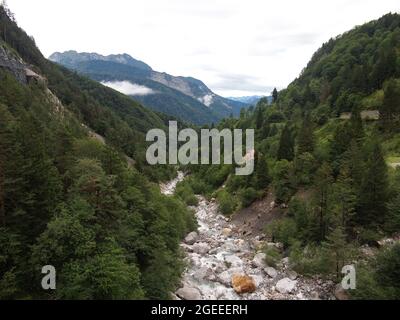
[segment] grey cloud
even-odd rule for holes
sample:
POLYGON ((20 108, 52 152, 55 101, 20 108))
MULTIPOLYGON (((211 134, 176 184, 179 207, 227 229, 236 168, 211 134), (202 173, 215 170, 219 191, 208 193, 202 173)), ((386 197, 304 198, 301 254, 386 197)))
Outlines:
POLYGON ((319 33, 307 32, 302 33, 280 34, 272 34, 264 35, 256 37, 256 41, 263 42, 263 43, 268 42, 275 43, 273 42, 278 42, 279 44, 291 46, 298 45, 306 45, 313 44, 314 42, 319 40, 319 33))
POLYGON ((292 48, 302 46, 311 45, 315 43, 319 43, 319 33, 310 33, 273 34, 268 34, 260 35, 255 38, 255 45, 248 50, 250 55, 259 56, 276 56, 282 54, 288 50, 292 48))
POLYGON ((244 91, 265 92, 269 92, 273 90, 272 86, 264 84, 256 77, 246 75, 225 73, 219 73, 218 76, 219 80, 212 85, 213 89, 218 90, 233 90, 244 91))

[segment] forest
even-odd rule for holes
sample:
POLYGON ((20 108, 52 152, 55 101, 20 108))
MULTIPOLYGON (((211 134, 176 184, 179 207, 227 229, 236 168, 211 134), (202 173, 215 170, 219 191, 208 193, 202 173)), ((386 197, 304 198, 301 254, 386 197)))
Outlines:
POLYGON ((183 267, 179 245, 183 236, 195 227, 192 214, 179 199, 161 196, 156 182, 174 175, 172 168, 144 168, 144 131, 150 127, 163 127, 166 117, 147 110, 130 99, 98 84, 59 67, 44 59, 31 39, 17 26, 10 13, 0 6, 1 45, 10 53, 17 54, 34 66, 36 71, 46 76, 49 89, 62 100, 61 108, 55 108, 53 95, 46 90, 47 84, 33 82, 28 85, 22 84, 6 69, 1 69, 0 80, 0 299, 168 299, 170 291, 176 287, 183 267), (41 288, 41 268, 50 261, 58 271, 57 291, 48 293, 41 288), (105 137, 106 144, 90 136, 87 127, 105 137), (135 167, 126 162, 126 154, 136 160, 135 167))
MULTIPOLYGON (((280 217, 265 227, 265 232, 273 240, 283 243, 296 271, 310 276, 320 274, 336 281, 340 281, 342 267, 355 262, 358 270, 357 290, 350 292, 353 299, 398 299, 400 295, 400 277, 398 271, 400 260, 400 244, 381 249, 371 257, 361 254, 363 247, 376 247, 381 239, 398 235, 400 224, 400 168, 396 168, 400 154, 400 15, 388 14, 381 18, 356 28, 324 44, 315 54, 300 76, 284 90, 272 92, 273 102, 262 99, 255 107, 242 111, 240 119, 224 119, 215 127, 235 129, 256 128, 255 171, 251 177, 234 176, 233 166, 190 166, 191 177, 179 186, 179 192, 189 204, 193 199, 192 194, 201 193, 218 199, 221 211, 229 216, 261 199, 269 192, 273 191, 277 204, 283 209, 280 217), (363 111, 379 111, 380 119, 373 119, 363 116, 363 111), (349 119, 340 116, 346 112, 352 113, 349 119)), ((276 250, 266 249, 267 259, 271 264, 280 257, 276 250)))
MULTIPOLYGON (((307 276, 320 275, 339 283, 343 265, 356 264, 358 287, 350 293, 352 299, 400 299, 400 243, 387 247, 379 245, 381 239, 398 236, 400 228, 400 73, 400 14, 388 14, 328 41, 316 52, 303 72, 285 90, 272 92, 273 101, 263 98, 255 106, 243 110, 238 118, 231 117, 209 126, 218 129, 256 129, 255 170, 251 176, 236 176, 234 165, 192 165, 181 167, 188 177, 177 186, 176 196, 168 197, 161 194, 158 183, 175 177, 177 168, 170 166, 149 166, 145 159, 145 134, 151 128, 165 128, 172 117, 149 110, 128 97, 45 59, 32 38, 19 28, 12 14, 7 8, 0 6, 0 45, 8 55, 20 58, 36 72, 44 76, 47 81, 22 84, 7 68, 0 68, 0 299, 171 299, 170 293, 177 289, 185 265, 180 243, 187 234, 198 227, 190 207, 197 204, 199 194, 217 199, 221 213, 228 217, 264 198, 271 191, 282 216, 265 226, 265 233, 272 241, 282 243, 297 272, 307 276), (56 267, 58 276, 56 292, 44 292, 41 287, 41 268, 50 261, 56 267), (363 255, 363 248, 378 248, 373 255, 363 255), (378 120, 364 115, 379 110, 378 120)), ((282 258, 277 250, 265 247, 268 264, 272 265, 282 258)), ((178 119, 179 129, 186 126, 178 119)))

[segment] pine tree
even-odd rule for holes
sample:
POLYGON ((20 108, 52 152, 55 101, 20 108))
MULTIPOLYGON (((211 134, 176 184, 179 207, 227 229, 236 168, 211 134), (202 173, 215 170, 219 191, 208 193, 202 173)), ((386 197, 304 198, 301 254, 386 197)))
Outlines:
POLYGON ((386 203, 388 199, 388 170, 382 151, 380 144, 376 141, 373 141, 370 149, 360 192, 360 201, 357 212, 359 222, 366 226, 377 226, 382 225, 387 210, 386 203))
POLYGON ((277 157, 278 160, 285 160, 292 161, 294 158, 294 139, 292 131, 290 125, 290 123, 287 123, 284 128, 281 135, 277 157))
POLYGON ((260 153, 257 153, 256 156, 256 173, 255 171, 256 188, 260 190, 264 189, 268 186, 271 181, 270 175, 269 174, 268 165, 266 159, 264 155, 260 153))
POLYGON ((342 227, 338 226, 327 236, 327 242, 323 244, 326 251, 333 261, 337 278, 340 279, 341 275, 341 271, 346 262, 346 259, 349 254, 348 246, 346 240, 346 235, 342 227))
POLYGON ((329 164, 325 162, 317 171, 315 178, 315 182, 317 199, 318 206, 317 208, 320 239, 321 241, 325 238, 328 226, 328 212, 329 206, 328 208, 329 203, 328 202, 331 190, 331 186, 333 181, 332 174, 332 170, 329 164))
POLYGON ((256 129, 261 129, 263 124, 264 119, 263 118, 263 111, 262 107, 259 106, 256 110, 256 129))
POLYGON ((361 186, 365 173, 365 162, 363 156, 363 152, 362 152, 358 142, 354 140, 350 140, 348 149, 343 156, 341 163, 340 162, 341 167, 347 167, 349 171, 349 174, 355 188, 357 194, 359 194, 359 190, 361 186))
POLYGON ((271 131, 271 127, 270 123, 266 120, 264 120, 261 130, 260 137, 261 140, 265 139, 270 136, 271 131))
POLYGON ((309 115, 307 115, 304 119, 300 130, 298 136, 298 151, 297 149, 298 154, 301 154, 307 152, 312 153, 314 149, 313 123, 312 125, 312 123, 309 115))
POLYGON ((6 225, 6 219, 5 196, 6 192, 5 188, 6 182, 6 174, 7 162, 10 160, 9 157, 12 146, 10 144, 12 140, 11 137, 11 132, 10 125, 12 120, 12 116, 8 111, 6 107, 0 104, 0 227, 6 225))
POLYGON ((354 182, 350 175, 350 171, 348 167, 343 167, 337 180, 334 186, 334 195, 336 210, 336 214, 338 215, 339 225, 346 231, 349 222, 352 218, 355 213, 355 209, 357 200, 357 195, 354 186, 354 182))
POLYGON ((400 85, 399 81, 394 80, 390 80, 385 87, 384 94, 384 100, 380 109, 381 122, 383 127, 386 131, 390 131, 396 128, 399 122, 400 110, 400 85))
POLYGON ((358 107, 354 107, 356 108, 353 108, 352 113, 350 120, 350 126, 352 135, 352 139, 354 139, 358 141, 362 139, 364 135, 363 123, 362 121, 360 109, 358 107))
POLYGON ((276 103, 278 99, 278 92, 276 88, 275 87, 272 93, 273 103, 276 103))
POLYGON ((386 219, 385 220, 385 230, 391 233, 394 233, 400 230, 400 193, 398 193, 388 204, 388 215, 386 219))

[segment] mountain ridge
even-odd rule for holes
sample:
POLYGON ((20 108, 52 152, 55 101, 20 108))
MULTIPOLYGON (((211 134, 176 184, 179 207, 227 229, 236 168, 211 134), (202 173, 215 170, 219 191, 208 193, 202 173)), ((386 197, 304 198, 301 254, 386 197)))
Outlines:
POLYGON ((157 97, 140 97, 133 95, 133 97, 152 109, 179 117, 186 121, 201 124, 216 122, 231 115, 238 116, 241 109, 248 106, 242 102, 234 101, 220 96, 211 91, 202 81, 192 77, 175 76, 162 72, 155 71, 149 66, 146 68, 138 68, 134 65, 121 62, 121 56, 125 59, 138 61, 126 54, 122 55, 103 56, 91 53, 78 53, 75 51, 67 51, 63 53, 55 53, 50 55, 49 59, 57 63, 81 73, 93 79, 101 82, 122 81, 126 80, 134 84, 145 85, 154 90, 156 95, 162 95, 157 97), (162 101, 169 101, 173 106, 168 106, 162 101), (171 91, 165 88, 160 87, 159 84, 176 91, 171 91), (184 99, 178 92, 187 96, 184 99), (200 106, 199 103, 203 105, 206 109, 200 106), (198 110, 193 114, 194 109, 198 110))

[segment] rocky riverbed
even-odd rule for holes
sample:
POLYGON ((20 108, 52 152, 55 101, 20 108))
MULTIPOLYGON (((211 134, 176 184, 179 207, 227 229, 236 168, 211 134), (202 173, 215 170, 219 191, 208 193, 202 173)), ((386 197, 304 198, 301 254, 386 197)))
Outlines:
MULTIPOLYGON (((263 235, 242 239, 236 227, 230 220, 219 213, 217 204, 214 200, 209 201, 198 195, 199 202, 197 206, 193 207, 199 226, 197 231, 189 234, 181 245, 186 254, 187 267, 182 277, 182 284, 175 294, 175 299, 196 300, 261 300, 284 299, 296 300, 311 299, 333 299, 334 284, 329 281, 323 281, 319 279, 311 279, 300 276, 290 268, 290 262, 288 258, 284 258, 274 267, 265 264, 265 254, 261 251, 264 245, 280 247, 279 243, 268 243, 264 240, 263 235)), ((185 178, 180 172, 178 177, 172 181, 161 186, 162 192, 167 195, 173 194, 177 183, 185 178)))

